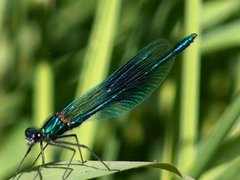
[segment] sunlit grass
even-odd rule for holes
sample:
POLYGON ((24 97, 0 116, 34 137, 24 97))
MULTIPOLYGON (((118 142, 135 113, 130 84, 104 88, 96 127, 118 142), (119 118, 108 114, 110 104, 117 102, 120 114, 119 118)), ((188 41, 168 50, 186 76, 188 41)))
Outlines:
MULTIPOLYGON (((148 161, 157 160, 177 165, 179 169, 197 178, 210 179, 214 177, 239 177, 240 173, 236 170, 239 164, 239 139, 240 135, 239 124, 240 109, 239 100, 239 87, 240 27, 239 0, 223 1, 175 1, 122 1, 118 0, 96 1, 88 1, 71 0, 67 1, 0 1, 0 8, 0 161, 0 179, 5 179, 14 174, 27 146, 24 140, 24 129, 30 126, 41 127, 45 120, 55 112, 59 111, 72 100, 100 82, 130 58, 140 49, 155 39, 164 38, 175 44, 185 36, 195 32, 199 35, 194 42, 183 54, 176 57, 176 61, 170 74, 159 89, 159 95, 155 93, 142 105, 119 120, 111 120, 107 122, 94 121, 83 125, 70 133, 77 133, 80 141, 93 149, 104 160, 144 160, 148 161)), ((164 174, 159 177, 159 170, 154 171, 133 171, 123 174, 116 175, 126 179, 134 177, 148 178, 170 179, 171 176, 164 174)), ((69 154, 64 151, 60 153, 53 148, 45 152, 48 161, 68 160, 69 154)), ((36 150, 26 162, 25 167, 32 162, 36 150)), ((85 153, 85 160, 91 159, 90 155, 85 153)))

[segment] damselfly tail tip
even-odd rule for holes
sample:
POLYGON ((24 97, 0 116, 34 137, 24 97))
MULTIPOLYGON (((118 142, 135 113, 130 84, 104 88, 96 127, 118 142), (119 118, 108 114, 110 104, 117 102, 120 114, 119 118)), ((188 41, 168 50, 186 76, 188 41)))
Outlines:
POLYGON ((190 36, 194 39, 198 36, 196 33, 192 33, 190 36))

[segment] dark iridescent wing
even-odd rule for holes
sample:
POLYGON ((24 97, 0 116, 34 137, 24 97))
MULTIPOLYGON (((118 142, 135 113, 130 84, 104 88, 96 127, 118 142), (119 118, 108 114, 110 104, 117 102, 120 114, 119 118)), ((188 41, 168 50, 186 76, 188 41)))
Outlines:
POLYGON ((174 62, 173 57, 175 55, 165 56, 172 46, 165 40, 157 40, 148 45, 144 48, 134 57, 128 62, 116 71, 104 81, 94 88, 83 95, 79 97, 70 103, 67 107, 63 109, 62 113, 68 117, 72 117, 71 123, 77 125, 84 121, 91 116, 96 115, 100 119, 104 119, 114 117, 124 113, 128 112, 138 105, 148 97, 162 82, 169 72, 174 62))

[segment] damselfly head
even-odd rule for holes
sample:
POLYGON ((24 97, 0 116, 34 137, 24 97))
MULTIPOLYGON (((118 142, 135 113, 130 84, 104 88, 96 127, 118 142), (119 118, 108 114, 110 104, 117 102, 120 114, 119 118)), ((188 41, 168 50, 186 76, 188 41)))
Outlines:
POLYGON ((26 141, 29 146, 32 146, 37 142, 43 141, 43 135, 41 131, 34 128, 27 128, 25 131, 25 135, 26 141))

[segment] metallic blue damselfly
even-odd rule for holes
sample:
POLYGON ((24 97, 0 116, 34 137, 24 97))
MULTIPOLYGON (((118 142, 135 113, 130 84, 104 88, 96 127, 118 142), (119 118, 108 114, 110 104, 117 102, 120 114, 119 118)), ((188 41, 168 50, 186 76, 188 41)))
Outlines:
MULTIPOLYGON (((65 132, 79 126, 91 116, 95 116, 99 119, 103 119, 115 117, 130 111, 145 100, 161 83, 163 81, 170 71, 174 62, 174 57, 190 45, 196 37, 198 35, 194 33, 185 38, 174 46, 170 45, 166 40, 162 39, 154 41, 141 50, 124 65, 117 70, 104 81, 85 94, 75 99, 60 112, 58 112, 48 119, 44 125, 40 129, 32 128, 27 128, 25 131, 26 140, 29 147, 17 170, 18 173, 22 164, 34 145, 39 142, 40 146, 41 152, 33 163, 42 155, 42 163, 45 164, 44 155, 44 150, 49 145, 60 147, 69 150, 73 152, 67 168, 70 166, 76 150, 74 147, 78 149, 81 157, 81 161, 84 162, 82 157, 80 148, 84 148, 92 152, 95 157, 102 162, 105 167, 110 170, 110 169, 91 149, 84 145, 79 143, 77 136, 73 134, 64 135, 65 132), (76 143, 60 140, 61 139, 71 137, 75 139, 76 143), (47 145, 42 145, 44 141, 47 145)), ((67 171, 66 170, 63 176, 65 176, 67 171)))

